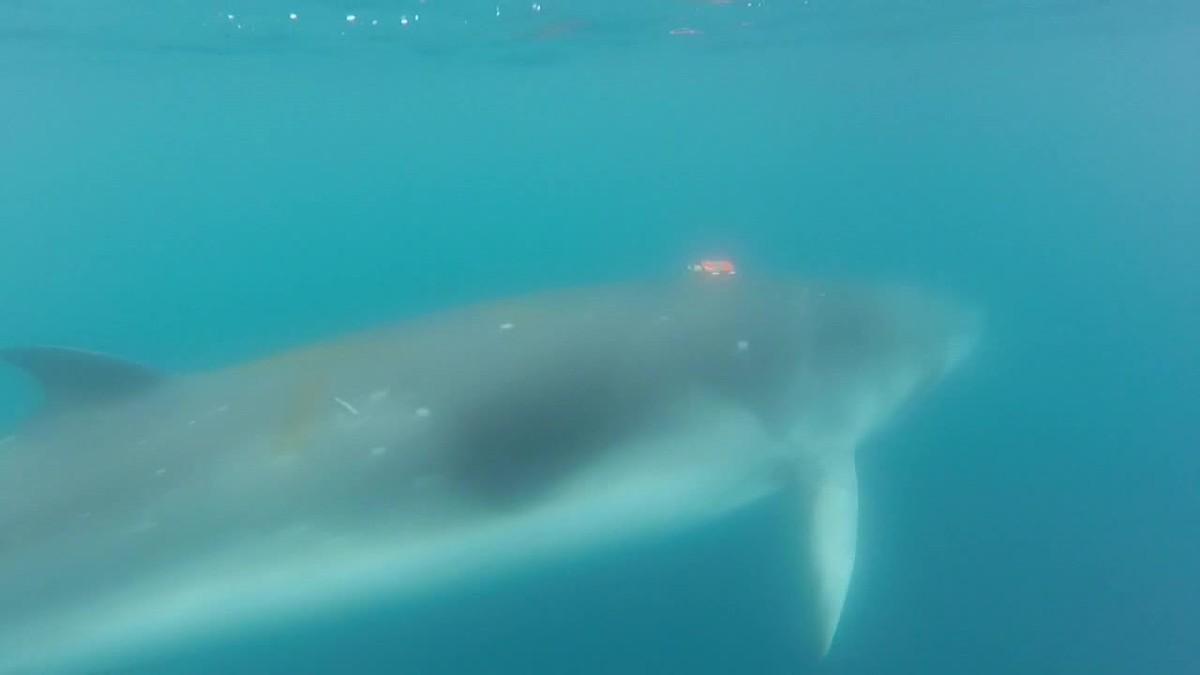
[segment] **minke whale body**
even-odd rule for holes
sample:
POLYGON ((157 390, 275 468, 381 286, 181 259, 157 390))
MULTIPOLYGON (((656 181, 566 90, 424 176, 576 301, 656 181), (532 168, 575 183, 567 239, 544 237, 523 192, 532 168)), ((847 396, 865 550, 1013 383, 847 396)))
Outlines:
POLYGON ((0 356, 41 384, 43 406, 0 444, 0 673, 73 672, 128 665, 181 646, 362 606, 463 578, 701 521, 783 490, 797 517, 797 572, 811 591, 815 652, 825 653, 835 634, 854 564, 857 509, 854 449, 906 400, 944 375, 970 351, 979 329, 971 311, 913 290, 729 278, 548 292, 458 309, 214 372, 173 376, 90 352, 41 347, 0 350, 0 356))

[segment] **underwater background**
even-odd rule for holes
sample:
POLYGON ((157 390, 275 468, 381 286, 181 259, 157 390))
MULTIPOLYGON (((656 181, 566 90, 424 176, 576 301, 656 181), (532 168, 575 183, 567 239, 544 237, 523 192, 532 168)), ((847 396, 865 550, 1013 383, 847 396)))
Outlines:
MULTIPOLYGON (((787 510, 776 500, 705 528, 438 594, 391 616, 334 617, 302 634, 199 651, 148 667, 154 672, 642 673, 1200 673, 1200 141, 1200 4, 1181 1, 995 0, 621 1, 0 0, 0 345, 66 343, 183 371, 215 367, 422 312, 509 293, 630 278, 671 278, 698 257, 731 256, 743 273, 919 283, 964 297, 987 312, 986 340, 970 365, 860 449, 860 534, 856 573, 833 650, 821 664, 804 657, 792 632, 787 510)), ((26 382, 3 372, 0 416, 9 428, 34 401, 26 382)))

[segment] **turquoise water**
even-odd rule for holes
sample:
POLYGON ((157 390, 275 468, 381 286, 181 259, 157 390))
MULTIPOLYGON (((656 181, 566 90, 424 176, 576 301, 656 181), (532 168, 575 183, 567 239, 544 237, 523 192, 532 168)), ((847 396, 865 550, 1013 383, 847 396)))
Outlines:
MULTIPOLYGON (((67 343, 186 371, 248 359, 325 336, 475 299, 547 287, 674 274, 699 255, 731 255, 747 271, 924 283, 971 299, 988 313, 986 344, 969 368, 862 449, 859 563, 836 645, 824 664, 807 662, 790 635, 784 508, 775 502, 698 532, 453 593, 396 616, 358 617, 264 644, 236 644, 155 666, 161 672, 1196 673, 1200 666, 1194 632, 1200 612, 1200 435, 1196 430, 1200 293, 1200 11, 1187 2, 932 2, 556 3, 460 2, 97 2, 0 0, 0 344, 67 343)), ((13 421, 30 402, 17 378, 4 379, 3 417, 13 421)))

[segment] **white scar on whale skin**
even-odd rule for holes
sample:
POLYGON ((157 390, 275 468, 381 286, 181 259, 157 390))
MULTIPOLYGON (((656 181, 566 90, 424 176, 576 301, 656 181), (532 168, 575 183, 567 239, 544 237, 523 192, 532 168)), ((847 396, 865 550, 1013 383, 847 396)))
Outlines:
POLYGON ((812 635, 797 635, 822 655, 834 641, 854 566, 857 511, 856 448, 914 394, 940 379, 970 353, 980 328, 975 314, 913 289, 747 281, 713 282, 617 286, 546 293, 459 309, 215 372, 168 376, 134 363, 82 351, 43 347, 0 349, 0 358, 41 382, 45 405, 15 434, 0 438, 0 674, 136 668, 153 657, 227 638, 249 636, 342 610, 379 605, 456 582, 699 523, 780 492, 793 496, 796 526, 807 533, 796 572, 813 592, 812 635))
POLYGON ((334 397, 334 401, 344 409, 352 415, 356 416, 360 415, 359 410, 344 399, 338 397, 334 397))

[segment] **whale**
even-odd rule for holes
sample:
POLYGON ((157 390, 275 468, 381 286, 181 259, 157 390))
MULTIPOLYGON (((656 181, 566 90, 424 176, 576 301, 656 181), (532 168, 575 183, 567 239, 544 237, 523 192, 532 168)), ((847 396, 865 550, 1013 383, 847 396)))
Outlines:
POLYGON ((542 291, 446 309, 206 371, 169 373, 137 362, 73 348, 40 345, 0 349, 0 361, 29 378, 41 401, 0 440, 0 673, 86 672, 136 666, 173 651, 332 616, 496 575, 715 520, 769 497, 783 499, 795 523, 794 565, 806 629, 796 636, 818 658, 833 647, 854 567, 858 521, 857 450, 905 408, 963 363, 980 338, 980 312, 958 300, 914 286, 776 279, 691 277, 542 291))

